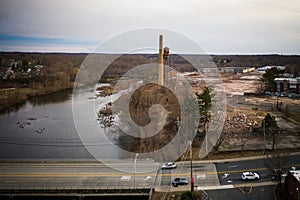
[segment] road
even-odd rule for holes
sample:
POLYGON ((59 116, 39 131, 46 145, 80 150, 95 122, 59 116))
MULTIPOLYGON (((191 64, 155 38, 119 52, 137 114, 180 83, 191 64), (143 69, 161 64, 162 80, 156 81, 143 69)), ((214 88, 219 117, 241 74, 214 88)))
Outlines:
POLYGON ((26 189, 31 188, 107 188, 124 188, 124 189, 136 187, 146 187, 150 188, 156 175, 156 170, 158 167, 157 163, 137 162, 135 168, 133 162, 110 163, 109 166, 99 163, 94 162, 88 163, 53 163, 0 163, 0 188, 22 188, 26 189), (113 169, 115 167, 122 170, 113 169), (144 171, 148 173, 140 173, 144 171))
MULTIPOLYGON (((176 177, 186 177, 190 183, 190 162, 177 162, 177 169, 160 169, 161 163, 157 163, 150 161, 139 161, 135 164, 132 160, 124 162, 110 163, 109 166, 95 162, 37 162, 0 162, 0 189, 22 189, 37 188, 41 189, 64 188, 68 189, 73 188, 119 188, 123 189, 134 188, 149 188, 154 187, 158 191, 190 190, 190 185, 184 186, 172 187, 170 183, 176 177)), ((216 189, 232 185, 246 184, 240 178, 242 171, 254 171, 260 174, 261 179, 256 181, 248 181, 251 185, 256 184, 269 183, 271 180, 268 169, 265 166, 265 161, 262 159, 238 161, 227 162, 207 163, 196 161, 193 162, 193 174, 195 181, 195 185, 201 189, 214 188, 216 189), (225 173, 230 175, 224 176, 225 173)), ((292 166, 300 167, 300 155, 290 157, 287 161, 287 167, 292 166)))
MULTIPOLYGON (((269 162, 264 159, 257 159, 255 160, 236 161, 234 162, 216 163, 216 167, 218 172, 218 175, 220 182, 221 185, 232 184, 238 184, 245 183, 245 182, 241 180, 241 173, 245 171, 252 171, 257 172, 260 176, 260 180, 254 181, 252 182, 264 182, 271 181, 271 177, 270 170, 267 166, 268 164, 265 162, 269 162)), ((294 155, 286 158, 284 165, 285 168, 288 169, 293 166, 298 167, 300 166, 300 156, 298 155, 294 155)))

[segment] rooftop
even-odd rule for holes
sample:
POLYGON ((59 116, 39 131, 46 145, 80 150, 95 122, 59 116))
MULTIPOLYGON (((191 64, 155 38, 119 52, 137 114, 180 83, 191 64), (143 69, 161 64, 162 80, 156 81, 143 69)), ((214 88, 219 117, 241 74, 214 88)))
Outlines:
POLYGON ((293 174, 293 175, 300 183, 300 170, 290 170, 290 173, 293 174))

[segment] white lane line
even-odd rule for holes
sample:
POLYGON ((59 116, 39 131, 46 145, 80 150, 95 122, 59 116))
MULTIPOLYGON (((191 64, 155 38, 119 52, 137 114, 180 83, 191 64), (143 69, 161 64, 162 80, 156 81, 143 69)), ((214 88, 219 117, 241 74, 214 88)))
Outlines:
POLYGON ((200 174, 202 175, 197 175, 197 179, 205 179, 206 178, 206 174, 200 174))
POLYGON ((131 180, 131 176, 122 176, 121 179, 123 181, 130 181, 131 180))
POLYGON ((109 181, 107 180, 102 180, 100 181, 100 180, 95 182, 100 183, 107 183, 109 181))

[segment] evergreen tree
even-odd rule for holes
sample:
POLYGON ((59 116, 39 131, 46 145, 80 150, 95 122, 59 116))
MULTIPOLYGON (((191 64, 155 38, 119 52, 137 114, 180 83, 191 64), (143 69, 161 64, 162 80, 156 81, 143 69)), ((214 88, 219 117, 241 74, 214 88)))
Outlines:
POLYGON ((274 79, 278 77, 282 72, 278 68, 274 67, 270 69, 267 69, 265 73, 263 75, 264 83, 265 81, 268 85, 268 90, 272 92, 275 90, 276 83, 275 83, 274 79))

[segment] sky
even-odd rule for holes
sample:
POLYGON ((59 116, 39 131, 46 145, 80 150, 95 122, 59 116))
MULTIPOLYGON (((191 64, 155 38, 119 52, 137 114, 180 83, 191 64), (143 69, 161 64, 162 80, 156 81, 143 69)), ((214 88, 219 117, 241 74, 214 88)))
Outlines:
MULTIPOLYGON (((91 52, 102 43, 125 32, 145 28, 157 28, 175 31, 189 38, 200 46, 209 54, 287 54, 300 55, 300 0, 176 0, 46 0, 0 0, 0 51, 47 52, 91 52)), ((154 40, 154 46, 159 44, 154 40)), ((122 43, 117 45, 126 45, 126 42, 122 43)))

